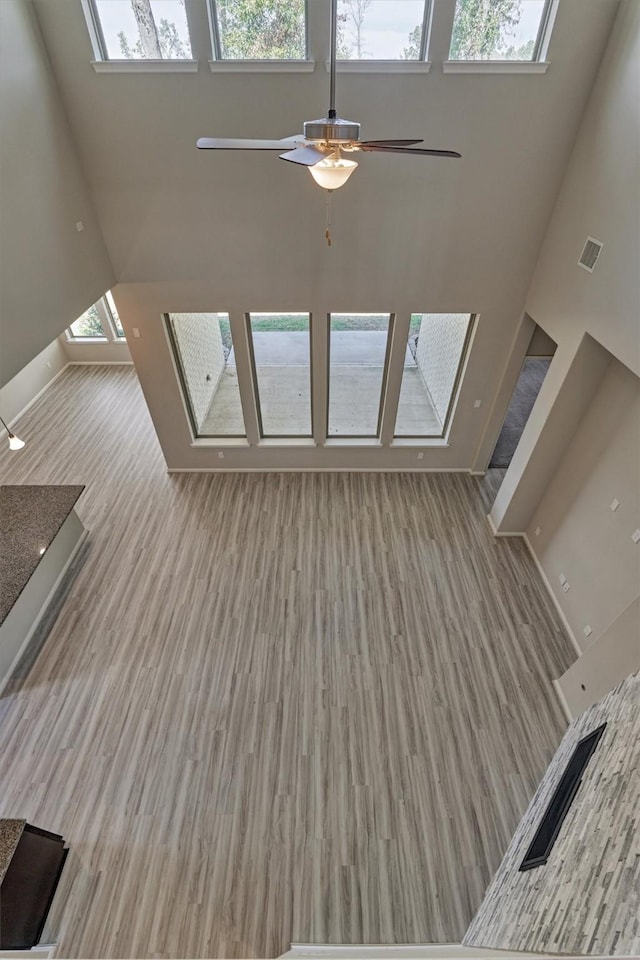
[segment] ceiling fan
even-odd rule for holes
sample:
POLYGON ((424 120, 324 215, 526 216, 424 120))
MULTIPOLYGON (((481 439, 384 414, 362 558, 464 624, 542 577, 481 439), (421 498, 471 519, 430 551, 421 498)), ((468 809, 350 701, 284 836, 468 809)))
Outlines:
POLYGON ((296 135, 277 140, 201 138, 196 142, 199 149, 285 151, 279 154, 281 159, 308 167, 315 181, 326 190, 333 191, 344 184, 359 164, 347 155, 359 152, 401 153, 416 155, 458 158, 462 155, 454 151, 429 149, 415 147, 423 140, 417 139, 364 141, 360 139, 360 124, 338 117, 335 106, 337 24, 337 0, 331 0, 330 106, 327 117, 305 122, 303 135, 296 135))

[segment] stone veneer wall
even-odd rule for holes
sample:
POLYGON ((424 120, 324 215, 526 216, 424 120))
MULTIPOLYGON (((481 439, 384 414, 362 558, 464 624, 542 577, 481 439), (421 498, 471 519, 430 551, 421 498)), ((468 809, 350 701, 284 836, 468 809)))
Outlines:
POLYGON ((181 313, 171 315, 172 324, 192 408, 198 428, 200 428, 208 412, 225 366, 225 359, 217 313, 181 313))
POLYGON ((464 344, 470 318, 468 314, 424 314, 421 322, 416 353, 416 361, 435 407, 441 426, 444 424, 464 344))
POLYGON ((489 947, 503 950, 636 957, 640 955, 640 674, 634 674, 576 719, 569 728, 514 837, 502 863, 463 941, 466 946, 489 947), (518 869, 551 796, 577 742, 605 721, 608 725, 587 769, 546 865, 521 873, 518 869))

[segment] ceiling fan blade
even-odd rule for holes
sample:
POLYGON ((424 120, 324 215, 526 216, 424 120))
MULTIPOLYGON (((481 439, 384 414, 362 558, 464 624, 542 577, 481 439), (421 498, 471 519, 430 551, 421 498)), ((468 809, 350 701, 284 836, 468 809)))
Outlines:
POLYGON ((424 142, 422 139, 406 139, 396 140, 393 139, 389 140, 378 140, 360 141, 358 145, 365 146, 409 146, 424 142))
POLYGON ((313 166, 322 160, 327 154, 317 147, 312 145, 306 146, 302 146, 288 152, 281 154, 280 158, 288 161, 307 166, 313 166))
POLYGON ((288 139, 274 140, 219 138, 201 138, 197 140, 197 148, 202 149, 243 150, 272 150, 276 151, 286 149, 289 145, 294 146, 297 141, 292 138, 288 139))
POLYGON ((358 144, 358 148, 366 152, 381 152, 403 154, 411 154, 429 156, 435 156, 453 158, 461 158, 461 154, 454 151, 449 151, 420 148, 402 147, 398 147, 362 144, 358 144))

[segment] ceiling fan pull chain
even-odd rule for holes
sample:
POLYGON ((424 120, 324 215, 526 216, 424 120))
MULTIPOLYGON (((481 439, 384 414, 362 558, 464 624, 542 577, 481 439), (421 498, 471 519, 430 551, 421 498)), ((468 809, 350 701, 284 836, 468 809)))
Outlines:
POLYGON ((332 244, 332 240, 330 231, 331 223, 331 196, 333 191, 328 190, 326 200, 326 222, 325 237, 327 241, 327 245, 330 247, 332 244))

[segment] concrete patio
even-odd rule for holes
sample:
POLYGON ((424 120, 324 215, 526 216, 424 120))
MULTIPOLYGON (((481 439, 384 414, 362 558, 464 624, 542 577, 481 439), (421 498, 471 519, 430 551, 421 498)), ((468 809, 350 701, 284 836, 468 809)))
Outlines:
MULTIPOLYGON (((386 331, 334 331, 331 336, 330 365, 329 436, 376 436, 387 335, 386 331)), ((260 332, 253 335, 263 426, 265 436, 311 436, 309 349, 309 335, 305 332, 260 332)), ((407 348, 396 430, 399 436, 439 436, 441 425, 415 360, 407 348)), ((202 436, 245 435, 234 354, 231 349, 225 370, 200 431, 202 436)))

